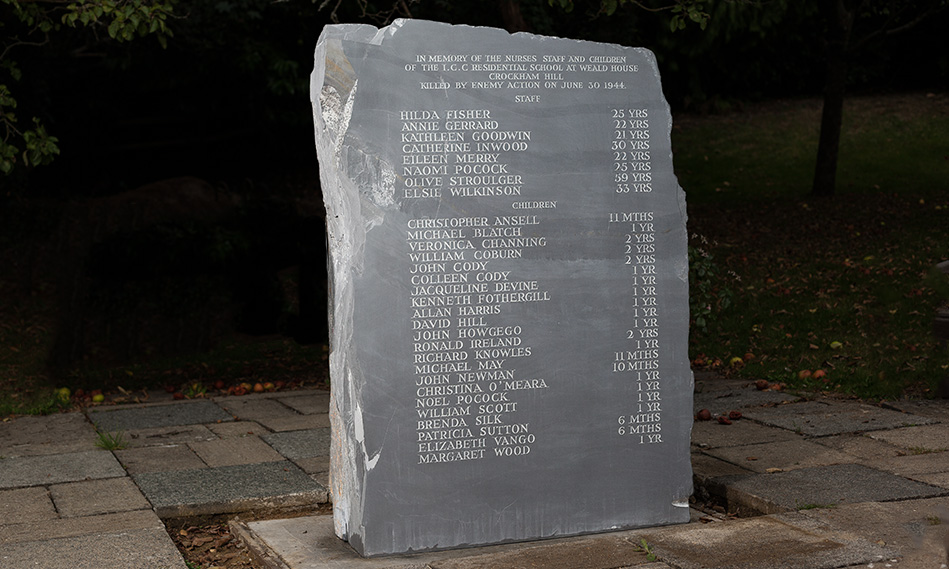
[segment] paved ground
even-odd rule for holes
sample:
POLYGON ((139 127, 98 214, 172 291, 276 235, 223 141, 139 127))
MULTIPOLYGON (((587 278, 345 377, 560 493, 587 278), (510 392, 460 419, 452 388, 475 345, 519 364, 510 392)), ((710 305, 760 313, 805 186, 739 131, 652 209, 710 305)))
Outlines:
MULTIPOLYGON (((722 504, 739 518, 721 512, 693 510, 693 523, 677 526, 387 559, 360 560, 332 535, 329 516, 309 516, 238 524, 234 529, 247 540, 265 568, 407 568, 456 569, 532 567, 575 569, 602 569, 635 566, 640 569, 897 567, 905 569, 945 569, 949 534, 949 401, 900 401, 877 406, 829 397, 806 401, 780 392, 756 390, 751 384, 698 375, 696 382, 695 410, 707 408, 715 415, 739 409, 745 417, 726 426, 715 421, 697 422, 693 431, 693 463, 699 499, 722 504), (640 549, 643 538, 658 559, 652 562, 640 549)), ((154 394, 148 404, 98 407, 79 413, 17 418, 0 423, 0 567, 67 569, 97 568, 178 569, 187 566, 163 528, 163 517, 299 508, 326 502, 329 443, 328 392, 302 391, 172 402, 165 394, 154 394), (124 436, 125 449, 109 451, 95 444, 107 433, 124 436)))

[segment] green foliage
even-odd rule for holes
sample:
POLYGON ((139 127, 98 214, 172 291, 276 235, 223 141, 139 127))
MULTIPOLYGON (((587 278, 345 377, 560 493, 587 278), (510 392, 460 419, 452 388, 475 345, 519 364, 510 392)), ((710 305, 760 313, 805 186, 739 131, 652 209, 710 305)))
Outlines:
POLYGON ((95 445, 102 449, 111 451, 123 449, 127 447, 128 443, 125 438, 125 433, 120 431, 115 433, 107 432, 99 432, 95 445))
MULTIPOLYGON (((662 3, 657 6, 648 5, 641 0, 600 0, 598 14, 603 14, 607 16, 612 16, 622 7, 629 5, 648 11, 655 12, 670 11, 672 15, 669 26, 672 31, 684 30, 690 22, 699 25, 700 29, 705 30, 711 15, 704 10, 704 4, 707 0, 669 0, 675 3, 662 3)), ((551 6, 558 6, 568 13, 572 12, 574 8, 574 0, 547 0, 551 6)))
POLYGON ((693 328, 699 332, 706 332, 709 324, 718 315, 730 307, 732 303, 733 294, 729 287, 724 285, 722 275, 712 256, 706 249, 708 242, 703 236, 693 235, 693 239, 700 240, 700 245, 696 246, 690 245, 688 249, 690 294, 689 299, 691 317, 693 328))
POLYGON ((0 172, 9 176, 17 167, 30 168, 50 163, 59 153, 58 138, 49 134, 39 117, 32 117, 32 127, 22 127, 14 111, 17 107, 17 101, 6 81, 19 82, 23 75, 16 61, 11 58, 12 49, 26 46, 40 47, 50 44, 50 35, 61 31, 63 25, 73 28, 90 28, 95 32, 104 27, 113 41, 122 42, 153 34, 164 48, 173 34, 167 23, 173 15, 173 0, 87 0, 64 3, 53 0, 20 1, 16 0, 0 0, 0 15, 13 18, 12 25, 0 25, 0 80, 0 172))

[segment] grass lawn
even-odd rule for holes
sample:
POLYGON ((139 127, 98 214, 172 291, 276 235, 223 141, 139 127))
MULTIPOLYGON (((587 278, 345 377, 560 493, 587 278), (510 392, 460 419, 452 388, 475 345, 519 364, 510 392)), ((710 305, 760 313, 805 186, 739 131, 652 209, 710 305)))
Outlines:
MULTIPOLYGON (((676 116, 673 135, 677 174, 689 201, 689 228, 699 263, 713 271, 693 287, 694 297, 710 308, 703 326, 693 326, 689 348, 694 364, 743 377, 788 383, 789 387, 838 391, 870 398, 932 395, 940 382, 949 379, 949 348, 936 344, 931 331, 936 308, 949 303, 949 277, 935 272, 934 265, 949 258, 949 97, 918 95, 853 98, 846 105, 836 197, 817 200, 808 197, 816 151, 820 106, 817 100, 781 101, 713 117, 676 116), (729 297, 732 305, 721 310, 718 300, 729 297)), ((133 390, 171 386, 184 390, 197 381, 210 391, 219 379, 227 384, 302 380, 311 383, 326 382, 323 346, 302 347, 285 338, 250 339, 235 337, 208 353, 105 369, 78 369, 68 377, 49 379, 44 361, 55 334, 52 295, 37 278, 27 295, 18 275, 0 272, 0 415, 52 412, 71 403, 61 401, 53 388, 67 383, 73 389, 133 390)), ((27 229, 9 229, 0 236, 0 262, 30 257, 16 252, 27 229)))
POLYGON ((692 245, 711 256, 718 273, 711 286, 732 293, 732 306, 712 313, 705 330, 693 327, 690 351, 696 365, 722 369, 739 376, 787 383, 791 387, 839 391, 873 399, 932 394, 949 376, 949 348, 936 344, 931 331, 936 308, 949 303, 949 277, 935 272, 934 265, 949 258, 949 98, 918 95, 851 99, 846 106, 836 196, 820 200, 808 197, 816 151, 820 106, 818 101, 786 101, 730 115, 679 120, 673 134, 677 173, 688 197, 692 245), (820 368, 825 377, 805 377, 820 368))

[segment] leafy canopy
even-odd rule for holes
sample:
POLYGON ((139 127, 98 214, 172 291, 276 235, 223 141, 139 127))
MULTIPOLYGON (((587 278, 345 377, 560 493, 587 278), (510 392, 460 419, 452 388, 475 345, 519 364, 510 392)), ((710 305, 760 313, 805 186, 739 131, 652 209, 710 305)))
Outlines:
POLYGON ((175 0, 81 0, 70 2, 51 0, 0 0, 0 95, 0 174, 9 175, 20 165, 28 168, 50 163, 59 152, 58 139, 48 134, 41 120, 35 116, 25 127, 16 115, 17 101, 10 86, 22 80, 22 72, 13 56, 19 47, 48 45, 51 35, 61 31, 62 27, 91 29, 96 35, 104 29, 113 41, 124 42, 153 34, 164 48, 173 33, 168 26, 169 19, 174 17, 173 8, 175 0))

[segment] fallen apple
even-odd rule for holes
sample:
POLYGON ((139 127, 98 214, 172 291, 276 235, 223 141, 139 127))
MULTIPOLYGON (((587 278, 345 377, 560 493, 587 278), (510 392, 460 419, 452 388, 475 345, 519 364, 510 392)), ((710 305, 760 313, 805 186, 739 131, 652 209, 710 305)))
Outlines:
POLYGON ((259 383, 255 383, 253 386, 253 391, 257 393, 263 392, 264 388, 263 384, 259 383))
POLYGON ((101 392, 92 396, 92 402, 96 403, 100 403, 105 401, 105 397, 101 392))

